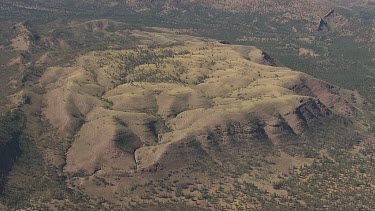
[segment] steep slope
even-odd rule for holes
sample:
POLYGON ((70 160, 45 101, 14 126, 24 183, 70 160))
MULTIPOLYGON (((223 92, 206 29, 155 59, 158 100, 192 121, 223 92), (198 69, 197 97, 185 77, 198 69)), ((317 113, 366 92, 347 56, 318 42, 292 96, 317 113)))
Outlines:
POLYGON ((374 134, 375 130, 374 106, 375 100, 375 0, 307 0, 303 1, 243 0, 1 0, 0 5, 0 177, 0 210, 197 210, 201 208, 215 210, 375 210, 374 134), (148 28, 143 26, 156 26, 179 29, 148 28))
POLYGON ((5 181, 8 174, 13 164, 17 157, 21 154, 20 145, 20 141, 22 134, 22 130, 24 122, 24 118, 19 111, 14 110, 1 116, 0 117, 0 127, 1 125, 0 134, 0 176, 0 192, 3 191, 5 181))
MULTIPOLYGON (((373 1, 367 0, 345 1, 308 0, 303 2, 294 0, 284 1, 272 1, 244 0, 228 1, 224 0, 212 1, 191 0, 187 1, 175 0, 132 1, 122 0, 117 1, 107 0, 93 1, 89 0, 71 1, 43 1, 39 0, 29 1, 17 1, 4 0, 0 4, 2 19, 23 21, 27 20, 36 24, 62 19, 75 20, 83 20, 99 18, 107 18, 144 26, 157 26, 175 28, 183 28, 185 33, 197 36, 202 36, 225 40, 235 44, 254 45, 272 53, 285 65, 293 69, 301 70, 313 76, 339 85, 348 89, 358 89, 370 102, 374 102, 374 93, 368 88, 374 85, 373 64, 372 56, 375 51, 374 23, 375 8, 373 1), (324 17, 333 10, 333 15, 324 17), (304 53, 307 48, 309 53, 304 53)), ((69 46, 59 38, 51 37, 50 44, 67 48, 74 46, 74 42, 69 46)), ((51 24, 42 28, 55 26, 51 24)), ((67 35, 60 32, 62 36, 67 35)))
MULTIPOLYGON (((63 137, 71 139, 72 143, 66 154, 66 164, 63 171, 68 177, 67 181, 70 186, 93 197, 103 197, 110 202, 120 205, 136 202, 150 203, 154 201, 165 203, 164 196, 191 205, 204 203, 201 193, 194 193, 191 200, 182 200, 179 188, 168 191, 162 188, 149 193, 152 182, 164 181, 166 186, 175 187, 172 182, 208 185, 213 178, 225 180, 234 177, 245 177, 249 175, 276 175, 283 171, 278 170, 268 171, 270 159, 278 165, 290 158, 292 163, 309 163, 328 147, 339 148, 348 148, 356 144, 355 137, 359 134, 341 130, 346 127, 364 130, 349 120, 353 117, 361 118, 363 109, 368 105, 357 92, 339 88, 305 74, 282 67, 268 66, 274 63, 268 55, 254 47, 222 44, 217 41, 178 34, 162 28, 146 28, 141 30, 135 29, 125 29, 126 36, 136 38, 137 46, 131 49, 119 50, 92 51, 78 57, 70 67, 49 67, 40 79, 40 84, 45 88, 43 116, 56 128, 63 137)), ((232 203, 222 202, 222 206, 230 206, 232 203)), ((80 26, 92 26, 90 21, 80 26)), ((266 185, 273 184, 271 178, 266 185)))

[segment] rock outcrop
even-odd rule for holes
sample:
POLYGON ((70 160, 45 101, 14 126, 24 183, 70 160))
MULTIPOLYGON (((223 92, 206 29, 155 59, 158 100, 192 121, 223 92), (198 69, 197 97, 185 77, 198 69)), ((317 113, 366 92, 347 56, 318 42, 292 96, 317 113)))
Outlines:
POLYGON ((66 165, 63 171, 74 178, 86 178, 79 181, 79 186, 95 192, 96 188, 91 184, 98 178, 108 179, 114 175, 128 175, 111 182, 120 186, 126 186, 133 181, 131 177, 141 172, 160 174, 187 166, 218 165, 229 171, 242 171, 238 162, 252 161, 252 157, 265 156, 277 149, 294 155, 303 156, 307 148, 313 152, 319 150, 321 139, 313 134, 317 128, 329 126, 329 122, 341 116, 350 116, 361 115, 361 108, 366 105, 357 92, 341 89, 303 73, 294 71, 284 67, 276 67, 274 61, 269 55, 254 47, 222 44, 216 41, 171 33, 164 29, 151 29, 147 31, 129 30, 129 36, 137 37, 142 45, 130 50, 114 50, 90 52, 79 57, 71 67, 61 67, 49 68, 39 81, 46 89, 44 115, 64 136, 72 139, 72 144, 66 155, 66 165))

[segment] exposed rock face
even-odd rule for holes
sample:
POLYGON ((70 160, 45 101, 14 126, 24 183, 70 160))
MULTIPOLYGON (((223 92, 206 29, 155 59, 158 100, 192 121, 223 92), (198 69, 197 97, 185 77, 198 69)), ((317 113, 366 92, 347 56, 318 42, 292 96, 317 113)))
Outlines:
POLYGON ((317 30, 319 31, 326 30, 330 30, 331 28, 328 22, 330 20, 334 19, 335 13, 335 11, 334 10, 330 10, 322 19, 321 17, 317 30))
POLYGON ((320 31, 325 30, 323 29, 329 30, 329 27, 327 22, 322 18, 321 19, 318 26, 318 31, 320 31))
MULTIPOLYGON (((41 84, 48 90, 44 97, 46 105, 43 114, 64 136, 72 138, 73 142, 67 153, 65 172, 80 177, 87 175, 87 180, 82 180, 79 186, 92 188, 92 183, 96 177, 108 178, 110 174, 132 175, 136 172, 158 172, 164 169, 171 170, 192 164, 200 166, 209 163, 220 166, 231 171, 241 171, 236 162, 251 161, 253 156, 262 156, 278 148, 297 154, 303 145, 311 146, 316 142, 310 130, 335 118, 338 113, 345 115, 360 115, 363 102, 357 93, 347 90, 342 90, 308 75, 285 68, 274 67, 275 63, 269 55, 254 47, 222 44, 216 41, 174 34, 164 29, 149 29, 153 32, 130 30, 130 35, 139 38, 138 42, 144 45, 131 50, 119 50, 92 52, 77 58, 77 62, 71 67, 58 67, 48 69, 40 80, 41 84), (356 96, 356 101, 352 101, 352 96, 356 96)), ((121 186, 125 186, 132 182, 123 178, 113 182, 121 186)))
POLYGON ((324 16, 324 18, 328 18, 334 15, 334 10, 332 10, 324 16))

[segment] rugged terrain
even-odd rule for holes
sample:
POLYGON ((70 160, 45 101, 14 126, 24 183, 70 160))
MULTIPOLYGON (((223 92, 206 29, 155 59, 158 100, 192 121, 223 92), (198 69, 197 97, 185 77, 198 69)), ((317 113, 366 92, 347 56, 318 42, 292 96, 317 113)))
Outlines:
MULTIPOLYGON (((36 185, 38 191, 25 192, 19 199, 23 202, 16 207, 37 207, 62 208, 86 206, 93 207, 131 208, 153 206, 186 206, 217 209, 253 209, 268 206, 290 207, 292 203, 301 208, 308 207, 310 203, 296 198, 280 188, 278 183, 286 185, 292 175, 289 168, 310 164, 327 155, 327 150, 348 150, 369 138, 366 116, 371 105, 356 91, 343 89, 303 73, 277 66, 278 61, 256 47, 233 45, 215 40, 185 35, 181 31, 162 28, 143 28, 107 20, 96 20, 84 22, 70 22, 66 27, 43 34, 38 33, 37 41, 32 40, 34 32, 26 25, 18 24, 15 29, 19 34, 7 48, 25 52, 33 48, 49 48, 48 52, 41 51, 28 63, 22 62, 25 58, 15 56, 7 65, 23 71, 13 76, 13 84, 23 83, 27 86, 8 98, 8 105, 19 106, 27 118, 24 128, 27 137, 19 143, 34 141, 36 146, 29 146, 38 153, 37 158, 46 169, 44 175, 50 177, 47 188, 36 185), (83 38, 96 40, 95 47, 86 46, 83 51, 77 50, 83 38), (84 198, 76 202, 76 194, 83 194, 84 198), (241 188, 232 195, 232 189, 241 188), (294 202, 285 200, 288 195, 294 202), (32 197, 32 202, 22 197, 32 197)), ((24 177, 17 172, 20 164, 16 163, 5 186, 5 203, 13 207, 17 201, 11 195, 24 177)), ((7 157, 15 157, 20 150, 15 153, 7 157)))
POLYGON ((189 1, 171 0, 139 1, 113 1, 109 0, 93 1, 67 1, 42 1, 38 0, 28 1, 19 0, 15 1, 4 0, 0 3, 1 19, 8 21, 28 21, 36 25, 48 23, 57 20, 88 20, 106 18, 143 26, 155 26, 182 29, 185 34, 208 37, 243 45, 251 45, 259 47, 275 56, 284 65, 336 84, 346 88, 359 90, 370 102, 375 103, 373 89, 368 89, 374 85, 374 67, 375 39, 374 35, 375 19, 375 10, 374 1, 368 0, 345 1, 341 0, 334 1, 316 0, 300 1, 292 0, 280 2, 276 1, 239 0, 233 1, 207 1, 193 0, 189 1))
POLYGON ((288 1, 282 4, 274 1, 40 1, 5 1, 0 2, 0 89, 0 110, 0 209, 71 209, 94 210, 102 209, 159 210, 240 210, 250 209, 273 210, 300 210, 317 209, 374 210, 375 181, 374 174, 374 64, 373 1, 288 1))

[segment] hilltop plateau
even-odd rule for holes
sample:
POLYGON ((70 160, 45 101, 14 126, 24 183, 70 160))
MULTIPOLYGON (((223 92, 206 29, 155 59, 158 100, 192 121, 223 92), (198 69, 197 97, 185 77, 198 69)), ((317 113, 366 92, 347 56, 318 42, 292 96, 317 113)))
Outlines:
MULTIPOLYGON (((58 196, 64 188, 88 196, 87 206, 100 200, 99 206, 130 208, 153 206, 188 206, 205 208, 254 209, 266 206, 287 207, 294 203, 300 208, 306 208, 306 204, 278 187, 279 183, 287 180, 294 174, 289 170, 295 166, 309 165, 328 155, 327 151, 350 150, 367 138, 366 114, 370 105, 358 92, 341 88, 303 73, 278 65, 278 61, 256 47, 230 44, 211 39, 185 35, 181 31, 162 28, 137 27, 104 19, 84 22, 70 22, 66 27, 38 35, 37 41, 30 41, 32 30, 22 30, 27 35, 9 44, 16 51, 28 51, 13 46, 20 40, 29 48, 49 48, 48 52, 38 54, 31 63, 11 62, 6 65, 26 67, 13 81, 22 80, 28 86, 8 99, 10 103, 21 108, 27 118, 25 129, 29 138, 34 139, 41 160, 58 179, 63 181, 55 187, 66 186, 51 196, 51 190, 47 189, 32 196, 37 202, 39 197, 53 197, 52 201, 38 202, 30 204, 36 207, 77 207, 70 195, 64 192, 65 197, 58 196), (95 47, 91 47, 83 38, 96 40, 95 47), (77 49, 80 45, 85 46, 84 51, 77 49), (247 194, 252 190, 254 195, 247 194)), ((5 193, 11 194, 16 182, 11 179, 5 187, 5 193)))
POLYGON ((373 0, 309 0, 305 1, 237 0, 148 0, 144 1, 134 0, 1 0, 0 8, 0 210, 242 210, 375 210, 374 114, 375 92, 375 4, 373 0))

